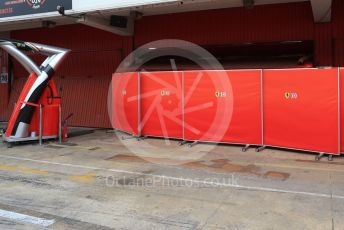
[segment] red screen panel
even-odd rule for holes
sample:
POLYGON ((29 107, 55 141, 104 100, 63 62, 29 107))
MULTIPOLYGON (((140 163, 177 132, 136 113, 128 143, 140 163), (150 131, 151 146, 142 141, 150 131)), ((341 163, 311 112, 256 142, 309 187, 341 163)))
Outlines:
POLYGON ((185 95, 192 91, 192 85, 199 81, 189 100, 185 100, 185 123, 201 131, 198 135, 190 129, 186 129, 185 133, 186 139, 196 140, 198 139, 206 141, 251 144, 262 144, 261 119, 261 70, 234 70, 232 71, 227 71, 219 75, 219 72, 186 72, 185 77, 185 95), (212 132, 208 132, 216 115, 216 110, 221 110, 222 105, 232 109, 223 113, 228 119, 223 123, 218 123, 217 126, 226 126, 225 130, 220 131, 217 135, 212 132), (215 78, 225 78, 224 83, 227 79, 228 86, 216 84, 215 78), (193 111, 192 107, 197 107, 197 105, 209 105, 200 110, 193 111), (209 102, 214 104, 214 106, 210 106, 209 102))
POLYGON ((223 139, 224 143, 225 142, 251 144, 262 145, 262 113, 261 109, 262 105, 261 96, 262 70, 234 70, 227 72, 233 89, 233 113, 230 125, 223 139))
POLYGON ((264 145, 305 150, 324 152, 338 154, 339 150, 338 133, 338 69, 291 69, 287 70, 264 70, 264 145))
POLYGON ((153 136, 173 138, 183 138, 183 133, 182 98, 182 72, 140 72, 141 93, 140 97, 141 101, 141 123, 142 135, 149 136, 153 136))
POLYGON ((138 73, 121 73, 117 74, 114 74, 112 78, 112 115, 112 124, 115 129, 118 129, 134 135, 139 135, 138 124, 138 108, 139 102, 138 98, 139 86, 138 77, 138 73))
POLYGON ((188 71, 184 73, 184 139, 189 140, 199 140, 204 141, 219 142, 223 141, 231 121, 233 110, 233 91, 226 71, 188 71))

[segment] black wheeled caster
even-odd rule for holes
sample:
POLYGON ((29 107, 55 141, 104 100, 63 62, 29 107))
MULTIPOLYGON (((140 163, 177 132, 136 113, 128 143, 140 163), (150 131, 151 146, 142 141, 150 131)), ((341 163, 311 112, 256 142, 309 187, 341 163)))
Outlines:
POLYGON ((315 161, 320 161, 320 159, 326 154, 324 153, 320 153, 315 157, 315 161))
POLYGON ((246 145, 246 146, 242 148, 242 152, 245 152, 249 149, 250 145, 246 145))
POLYGON ((260 152, 264 150, 265 148, 265 146, 261 146, 261 147, 256 148, 255 152, 256 150, 256 152, 260 152))
POLYGON ((184 146, 183 145, 187 144, 187 141, 182 141, 178 142, 179 147, 180 146, 184 146))

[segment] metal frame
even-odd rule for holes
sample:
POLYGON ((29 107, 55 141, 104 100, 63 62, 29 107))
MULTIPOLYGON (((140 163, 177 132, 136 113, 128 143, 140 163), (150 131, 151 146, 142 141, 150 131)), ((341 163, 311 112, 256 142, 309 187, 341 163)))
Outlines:
POLYGON ((262 140, 261 139, 262 143, 262 146, 264 146, 264 136, 265 132, 264 134, 265 129, 264 124, 264 114, 265 116, 264 111, 264 71, 265 70, 261 69, 261 83, 260 81, 261 85, 261 132, 262 138, 261 136, 262 140))
MULTIPOLYGON (((344 88, 341 87, 341 82, 343 79, 340 79, 343 77, 344 78, 344 77, 340 75, 340 70, 343 70, 343 68, 339 67, 339 80, 340 78, 339 82, 340 92, 339 91, 340 95, 340 99, 341 97, 343 93, 344 96, 344 88)), ((342 125, 341 120, 341 116, 344 116, 344 114, 341 114, 341 111, 340 112, 340 123, 339 121, 340 125, 340 129, 343 127, 341 127, 342 125)), ((340 150, 341 154, 344 154, 344 149, 342 149, 340 150)), ((341 110, 342 108, 341 103, 342 105, 342 101, 340 100, 340 110, 341 110)), ((344 130, 341 130, 341 135, 340 135, 341 137, 339 138, 342 138, 342 131, 344 134, 344 130)), ((339 144, 341 145, 341 143, 339 144)), ((343 146, 339 146, 341 147, 343 146)))
POLYGON ((341 97, 341 92, 340 94, 341 88, 340 73, 340 69, 338 66, 338 149, 339 155, 341 152, 341 99, 340 101, 341 97))
POLYGON ((60 103, 59 106, 59 128, 58 132, 59 140, 59 144, 63 143, 62 142, 62 109, 60 103))
POLYGON ((302 149, 287 147, 278 146, 270 145, 265 145, 265 147, 277 148, 282 149, 293 150, 305 152, 318 153, 322 153, 332 155, 338 156, 342 154, 338 153, 332 153, 320 151, 306 149, 302 149))
POLYGON ((183 140, 189 142, 206 143, 220 144, 237 145, 241 145, 246 147, 247 146, 260 146, 260 144, 250 143, 246 143, 232 142, 228 142, 220 141, 218 142, 206 140, 199 140, 189 139, 185 139, 183 140))
MULTIPOLYGON (((57 69, 66 56, 70 51, 70 50, 62 48, 45 45, 29 42, 7 39, 0 39, 0 48, 2 48, 15 58, 18 62, 22 64, 26 70, 30 73, 34 73, 38 76, 35 81, 25 97, 24 101, 19 109, 20 112, 25 111, 27 105, 34 93, 38 91, 39 87, 46 86, 46 82, 48 82, 54 74, 57 69), (29 52, 35 52, 47 56, 47 57, 39 68, 24 52, 29 52)), ((17 138, 17 139, 24 138, 28 137, 28 131, 30 123, 23 122, 23 119, 19 119, 20 116, 15 118, 19 125, 16 129, 12 131, 10 138, 12 139, 17 138)), ((30 111, 30 115, 33 115, 30 111)), ((42 116, 39 117, 42 119, 42 116)))
POLYGON ((36 43, 20 41, 8 39, 0 39, 0 47, 4 49, 17 60, 21 63, 28 72, 32 72, 36 73, 38 77, 41 75, 44 70, 42 70, 26 55, 22 51, 36 52, 44 55, 48 56, 46 60, 42 64, 43 67, 45 67, 49 64, 55 71, 61 63, 61 62, 66 56, 70 51, 70 50, 62 48, 36 43))
POLYGON ((158 135, 145 135, 142 137, 148 138, 149 137, 153 137, 167 139, 182 140, 186 140, 181 137, 172 137, 174 136, 166 137, 158 135))
POLYGON ((41 103, 39 106, 39 145, 42 145, 43 129, 43 107, 41 103))
POLYGON ((138 137, 141 137, 142 132, 141 121, 141 74, 140 70, 137 74, 138 80, 138 137))
MULTIPOLYGON (((182 72, 182 87, 181 85, 182 89, 182 139, 185 141, 185 114, 184 115, 185 107, 185 94, 184 89, 185 91, 184 84, 184 71, 180 71, 182 72)), ((182 142, 180 144, 182 145, 186 143, 182 142)))
POLYGON ((261 94, 260 92, 261 100, 261 106, 260 104, 261 114, 261 146, 259 146, 256 148, 256 152, 260 152, 264 150, 266 147, 264 141, 264 123, 264 103, 264 71, 265 70, 261 69, 261 77, 260 84, 261 84, 260 88, 261 94))

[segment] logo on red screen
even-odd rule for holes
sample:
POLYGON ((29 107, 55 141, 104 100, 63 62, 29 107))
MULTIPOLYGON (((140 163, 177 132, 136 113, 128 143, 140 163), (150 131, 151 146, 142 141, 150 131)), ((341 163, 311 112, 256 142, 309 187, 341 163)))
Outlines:
POLYGON ((170 96, 170 91, 168 90, 161 90, 161 93, 160 91, 161 96, 170 96))
POLYGON ((298 99, 298 93, 294 92, 285 92, 284 97, 285 95, 285 99, 298 99))
POLYGON ((223 91, 217 91, 216 90, 215 95, 217 98, 222 98, 227 97, 227 93, 223 91))
POLYGON ((38 9, 42 7, 44 4, 46 0, 26 0, 26 2, 30 7, 34 9, 38 9))

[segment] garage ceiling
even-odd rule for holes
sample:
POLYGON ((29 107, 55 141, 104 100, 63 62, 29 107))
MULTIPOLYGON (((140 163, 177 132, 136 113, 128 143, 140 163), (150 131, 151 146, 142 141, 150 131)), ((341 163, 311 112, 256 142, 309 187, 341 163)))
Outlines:
MULTIPOLYGON (((138 10, 147 16, 152 15, 164 14, 185 12, 212 9, 216 9, 238 7, 243 7, 243 0, 186 0, 182 1, 179 1, 157 4, 142 6, 131 8, 117 9, 109 10, 102 12, 106 15, 114 14, 115 13, 119 15, 129 15, 129 10, 138 10)), ((311 3, 315 22, 329 22, 331 19, 331 6, 332 0, 309 0, 311 3)), ((254 0, 254 4, 256 5, 277 4, 295 2, 303 2, 306 0, 254 0)))
MULTIPOLYGON (((106 9, 102 10, 86 9, 82 11, 73 10, 68 13, 73 14, 78 14, 85 13, 89 15, 101 18, 107 23, 109 18, 112 14, 118 15, 129 16, 130 12, 134 10, 141 12, 144 16, 185 12, 212 9, 216 9, 238 7, 243 7, 243 0, 177 0, 175 1, 169 1, 166 3, 152 4, 148 5, 131 7, 106 9)), ((50 16, 44 17, 39 17, 30 20, 14 21, 0 21, 0 31, 18 30, 19 29, 42 27, 42 21, 45 20, 53 21, 58 25, 76 23, 77 20, 72 18, 62 17, 54 12, 50 16)), ((327 22, 331 21, 331 10, 332 0, 307 0, 311 2, 312 9, 315 22, 327 22)), ((306 0, 254 0, 255 5, 274 4, 297 2, 302 2, 306 0)))

